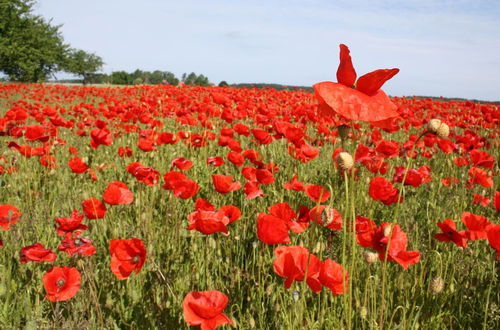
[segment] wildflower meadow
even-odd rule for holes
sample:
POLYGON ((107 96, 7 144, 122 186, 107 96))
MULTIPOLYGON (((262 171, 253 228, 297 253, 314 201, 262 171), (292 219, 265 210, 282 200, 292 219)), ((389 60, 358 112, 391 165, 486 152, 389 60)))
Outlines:
POLYGON ((36 84, 0 84, 0 328, 131 329, 237 328, 247 329, 500 329, 500 197, 498 161, 500 154, 500 110, 498 104, 408 97, 388 97, 381 88, 388 79, 397 79, 398 68, 377 70, 358 76, 348 47, 340 44, 340 62, 334 82, 317 82, 312 93, 301 91, 222 87, 143 85, 125 87, 36 84))

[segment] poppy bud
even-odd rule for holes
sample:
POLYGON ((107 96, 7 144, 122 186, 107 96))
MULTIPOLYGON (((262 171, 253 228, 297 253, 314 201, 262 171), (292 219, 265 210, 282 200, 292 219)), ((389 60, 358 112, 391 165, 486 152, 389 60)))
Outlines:
MULTIPOLYGON (((335 221, 338 222, 340 214, 333 207, 329 206, 325 206, 320 218, 321 224, 322 226, 327 227, 335 221)), ((340 219, 340 224, 341 222, 341 217, 340 219)), ((339 229, 341 228, 337 228, 335 229, 339 229)))
POLYGON ((341 139, 344 140, 348 137, 349 133, 349 131, 350 127, 346 125, 341 125, 337 127, 338 131, 338 134, 341 139))
POLYGON ((442 138, 444 138, 448 137, 449 133, 449 126, 438 119, 431 119, 428 123, 428 131, 433 134, 435 134, 442 138))
POLYGON ((441 293, 444 287, 444 280, 439 276, 432 278, 430 285, 430 289, 433 294, 437 294, 441 293))
POLYGON ((439 127, 437 131, 437 135, 441 138, 445 138, 449 136, 449 126, 447 125, 448 124, 442 123, 440 127, 439 127))
POLYGON ((379 258, 379 254, 377 252, 365 251, 364 254, 364 259, 367 264, 372 264, 376 263, 379 258))
POLYGON ((348 170, 352 168, 354 164, 353 158, 352 157, 349 153, 345 152, 340 152, 337 158, 337 163, 342 170, 348 170))

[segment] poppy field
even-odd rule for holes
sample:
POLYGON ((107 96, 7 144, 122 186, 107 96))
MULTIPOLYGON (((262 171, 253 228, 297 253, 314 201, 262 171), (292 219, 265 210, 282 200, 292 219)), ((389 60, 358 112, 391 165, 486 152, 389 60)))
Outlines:
POLYGON ((172 329, 194 327, 203 329, 228 328, 251 329, 450 328, 499 329, 500 325, 500 193, 497 162, 500 155, 500 111, 497 104, 387 96, 380 88, 400 70, 396 69, 377 70, 357 78, 348 48, 342 44, 336 82, 322 82, 314 85, 315 93, 222 87, 163 86, 93 87, 32 84, 0 84, 0 328, 149 328, 172 329))

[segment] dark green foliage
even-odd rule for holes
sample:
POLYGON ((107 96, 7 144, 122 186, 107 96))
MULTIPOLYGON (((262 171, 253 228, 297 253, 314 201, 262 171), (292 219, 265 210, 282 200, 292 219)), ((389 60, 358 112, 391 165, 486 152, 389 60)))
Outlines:
POLYGON ((82 77, 83 79, 83 84, 91 83, 95 83, 95 76, 97 71, 101 70, 104 63, 102 58, 92 53, 88 53, 82 50, 74 49, 69 49, 64 66, 64 71, 70 72, 82 77))
POLYGON ((0 0, 0 71, 4 72, 11 80, 16 81, 38 82, 44 80, 61 66, 63 65, 68 47, 64 42, 59 30, 60 26, 53 26, 43 18, 31 13, 33 8, 34 2, 30 0, 0 0))

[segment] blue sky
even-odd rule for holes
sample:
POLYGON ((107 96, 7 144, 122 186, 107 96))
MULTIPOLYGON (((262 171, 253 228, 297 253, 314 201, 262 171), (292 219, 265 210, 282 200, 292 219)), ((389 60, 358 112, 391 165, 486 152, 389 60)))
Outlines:
POLYGON ((136 69, 171 71, 179 77, 184 72, 203 73, 215 84, 225 79, 228 83, 259 82, 309 86, 317 82, 328 80, 334 81, 338 62, 339 43, 344 43, 349 46, 358 76, 380 68, 400 68, 401 72, 384 86, 384 90, 391 95, 423 95, 472 98, 487 100, 500 100, 500 1, 420 0, 363 1, 359 0, 322 1, 318 0, 258 1, 223 0, 209 1, 180 0, 176 1, 162 0, 39 0, 35 8, 36 13, 52 19, 53 24, 63 24, 61 30, 66 41, 73 47, 83 49, 100 55, 106 63, 104 72, 119 70, 132 71, 136 69))

